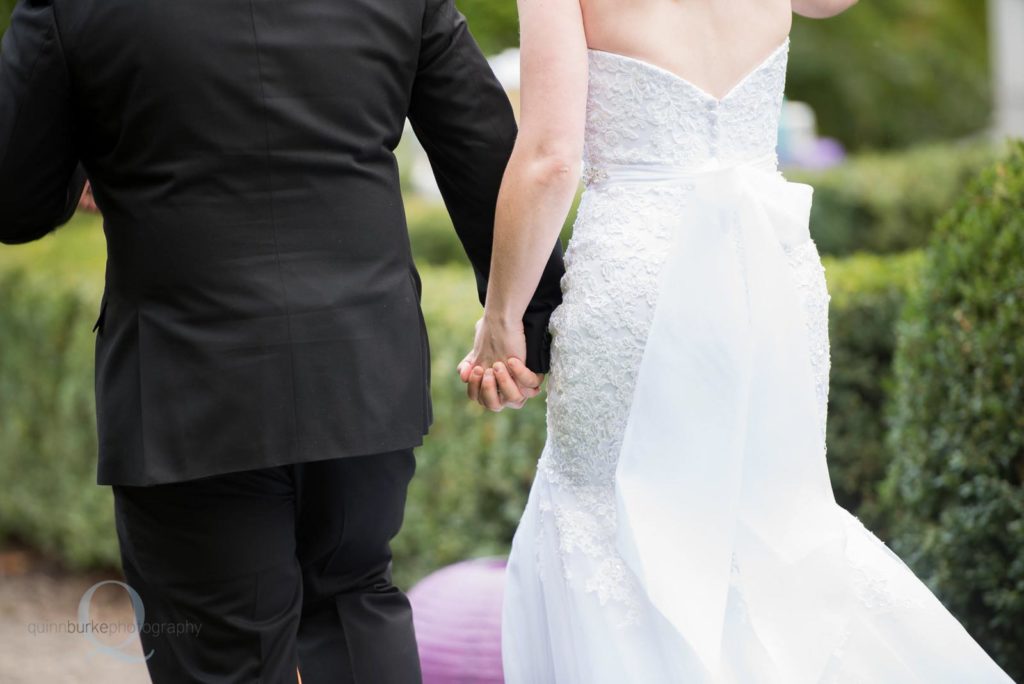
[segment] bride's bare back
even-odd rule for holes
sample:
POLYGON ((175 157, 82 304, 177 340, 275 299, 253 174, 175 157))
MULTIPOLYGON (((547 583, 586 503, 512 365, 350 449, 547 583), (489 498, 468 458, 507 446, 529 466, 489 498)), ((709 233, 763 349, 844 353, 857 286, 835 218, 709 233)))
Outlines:
POLYGON ((678 75, 716 97, 722 97, 751 70, 784 41, 790 30, 792 13, 792 0, 580 0, 587 45, 593 49, 625 55, 659 66, 678 75))

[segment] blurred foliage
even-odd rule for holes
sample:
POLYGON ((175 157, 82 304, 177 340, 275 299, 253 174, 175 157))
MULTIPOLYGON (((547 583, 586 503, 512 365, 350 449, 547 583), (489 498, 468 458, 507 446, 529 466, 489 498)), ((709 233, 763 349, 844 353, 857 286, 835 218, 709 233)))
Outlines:
POLYGON ((0 536, 15 537, 76 567, 113 564, 118 558, 109 488, 96 486, 96 440, 93 389, 93 342, 91 332, 99 297, 72 287, 61 287, 48 269, 30 277, 20 270, 0 271, 0 426, 0 536))
MULTIPOLYGON (((92 325, 99 298, 105 249, 98 216, 79 215, 71 225, 34 244, 0 250, 0 397, 0 525, 0 537, 17 537, 50 553, 76 568, 118 564, 108 489, 95 486, 95 438, 92 385, 92 325)), ((480 312, 472 277, 463 256, 431 257, 429 236, 453 232, 443 210, 429 204, 409 202, 409 215, 424 283, 424 310, 431 338, 436 424, 419 453, 418 473, 411 488, 405 528, 395 542, 397 579, 406 586, 431 570, 468 557, 505 553, 521 513, 545 435, 543 398, 532 401, 524 411, 493 415, 466 401, 454 370, 471 343, 473 325, 480 312)), ((894 343, 891 327, 903 293, 915 270, 916 256, 860 256, 826 261, 832 293, 833 374, 830 461, 838 498, 853 510, 869 510, 886 460, 881 440, 889 361, 894 343)), ((459 248, 444 240, 445 250, 459 248)))
MULTIPOLYGON (((786 171, 788 179, 811 184, 815 188, 811 219, 812 232, 821 254, 847 255, 857 252, 896 253, 924 246, 936 222, 952 205, 968 180, 996 157, 996 151, 986 143, 928 145, 899 152, 867 153, 852 156, 846 163, 825 171, 786 171)), ((464 255, 447 214, 439 204, 414 199, 408 205, 409 226, 414 252, 418 258, 432 264, 462 263, 464 255)), ((564 245, 570 237, 575 214, 575 204, 561 231, 564 245)))
MULTIPOLYGON (((821 134, 840 139, 849 149, 902 147, 916 142, 965 136, 989 126, 992 106, 988 53, 986 4, 984 0, 889 0, 885 2, 861 2, 845 13, 826 22, 795 17, 787 91, 792 99, 808 102, 817 113, 821 134)), ((479 42, 488 54, 519 43, 514 0, 457 0, 479 42)))
POLYGON ((852 156, 846 163, 826 171, 786 171, 787 178, 810 183, 815 189, 811 220, 812 231, 821 253, 843 255, 858 251, 881 253, 897 252, 924 246, 937 220, 952 206, 965 184, 996 157, 996 152, 986 143, 927 145, 899 152, 867 153, 852 156))
POLYGON ((916 142, 966 136, 990 125, 992 102, 985 0, 889 0, 885 2, 861 2, 839 17, 824 21, 795 18, 787 90, 789 97, 809 103, 818 115, 820 134, 836 137, 850 148, 896 148, 916 142))
MULTIPOLYGON (((465 263, 466 257, 452 224, 450 217, 442 204, 413 197, 406 200, 407 218, 413 252, 418 263, 438 265, 465 263)), ((563 225, 560 237, 563 247, 568 244, 580 197, 578 193, 563 225)))
MULTIPOLYGON (((523 412, 491 416, 464 401, 453 369, 466 350, 479 307, 463 253, 443 206, 413 197, 407 205, 412 244, 425 281, 424 307, 432 342, 437 423, 420 454, 420 469, 410 500, 407 527, 395 544, 400 557, 399 578, 408 581, 431 569, 468 556, 500 552, 512 535, 544 437, 543 404, 536 400, 523 412)), ((833 347, 829 463, 838 499, 883 534, 882 520, 876 512, 876 489, 888 462, 883 409, 890 391, 890 362, 895 342, 893 324, 920 261, 916 255, 879 256, 860 254, 844 259, 825 259, 832 300, 830 324, 833 347)), ((92 360, 89 315, 98 300, 105 254, 100 217, 79 214, 71 225, 34 244, 0 251, 0 273, 29 266, 35 277, 9 281, 2 296, 17 300, 21 289, 28 304, 8 307, 0 336, 4 361, 18 366, 3 367, 4 396, 17 397, 17 386, 61 385, 56 375, 33 381, 32 367, 81 375, 70 382, 75 392, 90 392, 92 360), (46 339, 73 338, 79 359, 48 365, 46 339), (48 311, 49 297, 72 311, 55 322, 48 312, 34 317, 33 310, 48 311), (78 326, 58 334, 59 325, 78 326), (68 303, 79 298, 81 310, 68 303)), ((816 202, 830 204, 832 209, 815 219, 816 240, 827 244, 833 224, 860 222, 855 247, 883 245, 875 235, 898 235, 899 217, 922 225, 960 181, 960 166, 975 166, 992 153, 972 148, 930 148, 905 155, 873 155, 828 172, 800 176, 817 186, 816 202), (934 207, 916 212, 903 206, 918 201, 918 187, 934 207)), ((26 455, 51 448, 22 444, 32 435, 12 422, 0 427, 5 444, 19 443, 21 451, 0 452, 0 474, 28 473, 16 479, 29 499, 9 498, 9 506, 23 507, 26 500, 52 501, 48 480, 52 462, 44 454, 38 486, 31 484, 36 472, 26 455)), ((95 557, 62 549, 61 532, 36 530, 42 516, 0 508, 0 532, 41 540, 40 544, 77 565, 109 560, 115 548, 104 542, 96 544, 95 557)), ((11 411, 25 411, 23 424, 55 412, 52 406, 37 403, 12 405, 11 411)), ((83 450, 82 489, 92 489, 93 446, 83 450)), ((80 442, 94 431, 91 416, 77 427, 60 429, 80 442)), ((924 229, 907 227, 917 242, 924 239, 924 229)), ((95 530, 105 531, 103 519, 95 521, 95 530)))
POLYGON ((418 471, 411 487, 405 525, 394 545, 396 556, 396 577, 408 584, 434 569, 468 558, 506 553, 522 511, 546 434, 544 395, 530 401, 525 409, 494 414, 468 402, 455 368, 471 347, 474 324, 481 313, 471 272, 463 265, 424 269, 424 310, 431 341, 435 423, 423 447, 418 452, 418 471))
POLYGON ((495 54, 507 48, 519 46, 518 14, 516 0, 455 0, 456 6, 466 16, 473 34, 485 54, 495 54))
MULTIPOLYGON (((0 452, 0 539, 17 539, 49 554, 74 569, 119 565, 109 488, 95 486, 96 446, 93 383, 93 324, 99 302, 104 246, 98 217, 81 215, 56 235, 22 247, 0 249, 0 452)), ((472 340, 473 325, 480 312, 471 271, 464 265, 439 268, 421 266, 424 285, 424 308, 432 343, 436 426, 418 453, 418 474, 411 489, 405 528, 395 543, 397 579, 407 585, 433 569, 467 557, 505 552, 521 511, 545 433, 543 398, 535 399, 525 411, 493 415, 465 400, 455 369, 472 340)))
POLYGON ((824 260, 831 298, 829 321, 832 362, 827 440, 830 475, 838 504, 858 515, 878 536, 887 537, 885 521, 878 508, 878 489, 886 474, 891 457, 884 437, 887 431, 885 408, 893 388, 892 361, 896 345, 896 325, 908 291, 917 277, 921 261, 920 251, 900 255, 882 256, 860 254, 844 259, 828 258, 824 260))
POLYGON ((79 212, 68 224, 49 236, 31 243, 14 247, 0 245, 0 271, 38 264, 32 269, 41 273, 45 270, 45 276, 52 286, 81 289, 98 302, 102 292, 103 274, 106 258, 106 248, 102 227, 102 219, 99 215, 79 212))
POLYGON ((5 33, 9 23, 9 17, 16 3, 16 0, 0 0, 0 38, 5 33))
POLYGON ((934 589, 984 647, 1017 679, 1024 679, 1024 381, 1024 143, 1018 143, 1009 156, 984 172, 942 222, 927 253, 920 279, 902 319, 895 367, 897 387, 892 417, 891 450, 895 457, 882 497, 893 523, 893 547, 934 589))
MULTIPOLYGON (((986 128, 990 122, 992 102, 988 56, 986 4, 984 0, 889 0, 885 2, 860 2, 841 16, 824 21, 795 18, 787 91, 791 98, 809 103, 817 112, 821 134, 839 138, 849 149, 902 147, 917 142, 964 136, 986 128)), ((492 54, 518 44, 518 24, 515 0, 456 0, 485 52, 492 54)), ((0 0, 0 34, 5 28, 14 0, 0 0)))
POLYGON ((406 211, 412 249, 418 263, 436 265, 464 263, 466 258, 448 213, 442 203, 413 197, 406 200, 406 211))

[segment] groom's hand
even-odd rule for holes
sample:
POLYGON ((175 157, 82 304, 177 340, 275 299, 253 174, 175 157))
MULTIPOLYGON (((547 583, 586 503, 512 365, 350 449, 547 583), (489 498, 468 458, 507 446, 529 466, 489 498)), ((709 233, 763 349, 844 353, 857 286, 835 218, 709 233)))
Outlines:
POLYGON ((527 400, 538 395, 543 381, 543 375, 533 373, 518 358, 510 358, 508 363, 497 362, 491 369, 474 368, 470 376, 467 389, 470 397, 491 411, 499 412, 505 408, 520 409, 526 404, 527 400))
POLYGON ((519 358, 511 357, 507 363, 496 362, 493 367, 486 369, 481 366, 474 366, 470 361, 463 361, 459 367, 460 378, 467 386, 467 394, 470 399, 493 411, 500 411, 506 408, 522 409, 527 400, 539 395, 545 375, 533 373, 519 358))
POLYGON ((521 319, 511 323, 486 316, 477 323, 473 349, 458 366, 460 379, 467 384, 467 396, 492 411, 499 411, 505 408, 521 408, 527 400, 539 394, 543 376, 532 372, 525 366, 526 343, 521 319))

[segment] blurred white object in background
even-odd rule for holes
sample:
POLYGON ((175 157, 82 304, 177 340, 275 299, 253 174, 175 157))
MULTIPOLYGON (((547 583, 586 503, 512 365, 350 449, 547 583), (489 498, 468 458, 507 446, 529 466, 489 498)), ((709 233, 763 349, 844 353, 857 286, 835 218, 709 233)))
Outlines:
POLYGON ((405 159, 406 163, 399 165, 402 170, 411 173, 410 185, 411 189, 416 195, 429 200, 440 202, 442 197, 427 156, 424 150, 415 135, 409 122, 407 121, 398 153, 400 157, 405 159))
POLYGON ((991 48, 996 111, 995 118, 995 131, 998 136, 1024 137, 1024 0, 989 0, 990 42, 991 48))
POLYGON ((508 93, 520 91, 520 50, 517 48, 510 48, 497 55, 489 59, 490 65, 499 81, 508 93))
POLYGON ((818 138, 816 116, 810 105, 799 101, 784 100, 780 123, 778 153, 781 166, 815 169, 829 168, 842 162, 845 157, 845 151, 839 142, 830 138, 818 138))

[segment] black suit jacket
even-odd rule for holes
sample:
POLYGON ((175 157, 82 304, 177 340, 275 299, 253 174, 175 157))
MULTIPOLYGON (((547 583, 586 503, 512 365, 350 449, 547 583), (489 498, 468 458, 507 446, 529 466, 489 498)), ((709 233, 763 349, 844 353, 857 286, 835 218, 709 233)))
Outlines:
MULTIPOLYGON (((517 132, 509 103, 450 0, 25 0, 15 9, 0 60, 0 241, 13 244, 41 238, 70 217, 87 172, 105 220, 108 254, 105 291, 97 325, 96 371, 101 483, 139 485, 179 481, 226 472, 405 448, 419 444, 431 421, 428 348, 393 152, 408 116, 427 151, 457 231, 475 269, 482 299, 488 274, 497 190, 517 132)), ((547 319, 560 300, 561 257, 557 246, 526 317, 530 367, 547 370, 547 319)))

